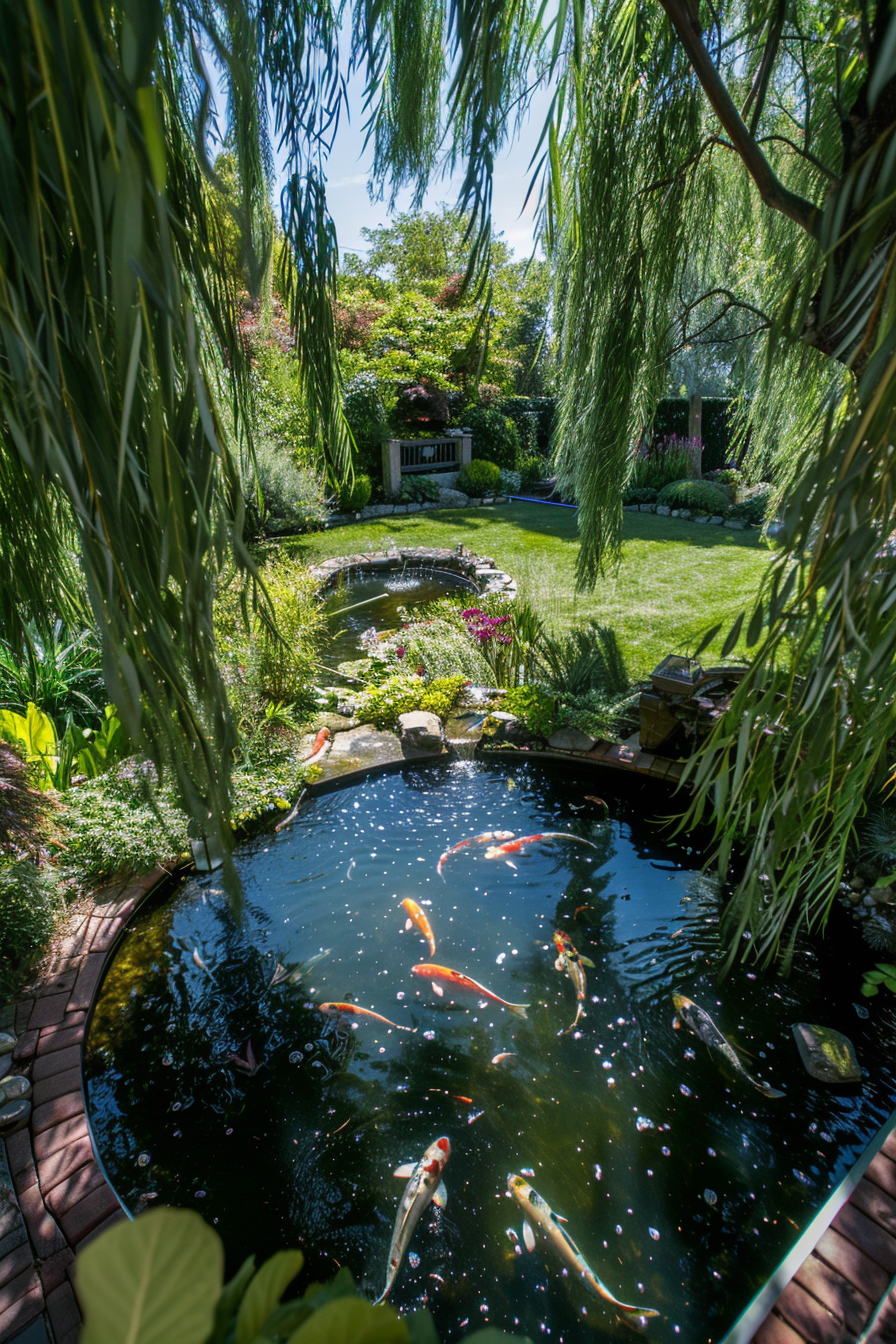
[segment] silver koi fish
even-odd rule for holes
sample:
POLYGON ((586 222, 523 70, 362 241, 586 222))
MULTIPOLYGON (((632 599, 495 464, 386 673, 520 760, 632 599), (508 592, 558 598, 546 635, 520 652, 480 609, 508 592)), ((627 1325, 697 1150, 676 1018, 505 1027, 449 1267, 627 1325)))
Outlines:
POLYGON ((386 1286, 374 1305, 382 1303, 390 1293, 417 1222, 431 1201, 443 1208, 448 1199, 442 1177, 442 1172, 450 1154, 450 1140, 446 1137, 440 1137, 428 1147, 420 1161, 415 1165, 400 1166, 393 1174, 400 1178, 409 1177, 395 1220, 387 1270, 386 1286))
POLYGON ((576 1016, 572 1024, 558 1035, 567 1034, 573 1030, 584 1013, 584 1004, 586 996, 586 983, 583 966, 594 967, 594 963, 589 958, 581 956, 568 936, 558 929, 554 934, 554 941, 559 954, 555 962, 555 969, 559 972, 566 970, 576 990, 577 1006, 576 1016))
POLYGON ((543 1242, 553 1248, 568 1267, 592 1292, 606 1301, 619 1312, 646 1318, 659 1316, 658 1311, 637 1305, 626 1304, 617 1299, 589 1266, 571 1237, 561 1225, 559 1217, 522 1176, 510 1173, 507 1179, 508 1193, 517 1201, 524 1215, 523 1239, 527 1249, 533 1251, 536 1245, 536 1232, 543 1242))
POLYGON ((678 1019, 672 1025, 677 1026, 679 1021, 684 1023, 693 1033, 709 1047, 718 1050, 735 1070, 741 1074, 755 1087, 766 1096, 773 1099, 785 1096, 784 1092, 776 1089, 750 1074, 743 1065, 734 1048, 707 1012, 693 1001, 678 992, 673 992, 672 997, 678 1019))

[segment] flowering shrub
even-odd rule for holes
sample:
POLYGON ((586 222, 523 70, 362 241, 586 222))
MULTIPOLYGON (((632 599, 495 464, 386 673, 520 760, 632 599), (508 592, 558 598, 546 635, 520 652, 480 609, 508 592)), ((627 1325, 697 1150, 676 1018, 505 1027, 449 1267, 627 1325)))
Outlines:
POLYGON ((476 607, 462 611, 462 617, 472 638, 481 646, 487 645, 494 640, 502 644, 512 644, 512 634, 499 628, 511 622, 511 617, 507 615, 497 616, 489 616, 476 607))

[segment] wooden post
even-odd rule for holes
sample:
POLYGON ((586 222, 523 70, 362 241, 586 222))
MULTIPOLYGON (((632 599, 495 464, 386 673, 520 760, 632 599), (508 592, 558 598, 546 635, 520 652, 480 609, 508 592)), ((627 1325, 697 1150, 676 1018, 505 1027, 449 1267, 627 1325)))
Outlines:
MULTIPOLYGON (((700 440, 702 444, 702 396, 698 391, 689 396, 689 416, 688 435, 691 440, 700 440)), ((700 477, 702 473, 702 446, 700 450, 694 457, 694 468, 696 476, 700 477)))
POLYGON ((472 459, 472 436, 460 436, 459 440, 458 463, 459 468, 470 463, 472 459))
POLYGON ((388 440, 382 444, 382 462, 383 488, 387 496, 396 495, 401 491, 401 442, 397 440, 388 440))

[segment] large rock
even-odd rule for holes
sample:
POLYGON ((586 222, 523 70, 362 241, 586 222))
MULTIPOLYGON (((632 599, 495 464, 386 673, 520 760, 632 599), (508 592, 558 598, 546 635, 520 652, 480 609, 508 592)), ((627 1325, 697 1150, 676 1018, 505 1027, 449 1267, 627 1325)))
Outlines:
POLYGON ((660 516, 670 516, 672 511, 670 506, 662 505, 657 505, 656 513, 660 516))
POLYGON ((802 1061, 808 1073, 817 1080, 831 1084, 843 1084, 859 1081, 864 1075, 858 1062, 853 1044, 845 1035, 830 1028, 802 1023, 795 1023, 792 1028, 802 1061))
POLYGON ((548 738, 548 745, 557 750, 576 752, 588 752, 596 745, 596 739, 574 727, 566 727, 559 730, 548 738))
POLYGON ((440 508, 459 508, 466 507, 469 501, 468 496, 462 492, 451 488, 444 487, 439 490, 439 498, 438 503, 440 508))
POLYGON ((436 714, 425 711, 412 711, 400 715, 398 720, 402 749, 407 755, 422 754, 429 755, 441 752, 443 744, 443 730, 441 720, 436 714))

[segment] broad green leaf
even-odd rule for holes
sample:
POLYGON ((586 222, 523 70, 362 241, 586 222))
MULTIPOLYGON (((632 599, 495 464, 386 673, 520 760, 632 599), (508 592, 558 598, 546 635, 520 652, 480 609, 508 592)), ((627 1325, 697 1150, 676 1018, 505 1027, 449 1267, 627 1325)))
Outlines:
POLYGON ((392 1308, 385 1304, 378 1306, 358 1297, 343 1297, 324 1306, 289 1337, 288 1344, 409 1344, 408 1328, 392 1308))
POLYGON ((880 992, 878 986, 870 983, 864 983, 861 988, 861 994, 866 997, 871 997, 876 995, 880 992))
POLYGON ((223 1246, 217 1234, 193 1211, 162 1208, 145 1213, 132 1222, 117 1224, 78 1255, 77 1290, 85 1315, 80 1344, 204 1344, 212 1328, 215 1307, 223 1281, 223 1246))
POLYGON ((896 873, 891 873, 879 878, 874 884, 874 888, 877 889, 887 887, 896 882, 896 873))
POLYGON ((406 1314, 404 1318, 409 1334, 410 1344, 439 1344, 439 1337, 431 1313, 425 1308, 419 1308, 406 1314))
POLYGON ((896 979, 889 977, 888 976, 884 982, 887 988, 893 992, 896 992, 896 979))
POLYGON ((896 977, 896 966, 889 963, 876 963, 875 966, 876 970, 882 972, 887 975, 896 977))
POLYGON ((57 741, 57 734, 55 726, 51 718, 37 707, 32 701, 28 703, 26 716, 28 749, 31 755, 37 758, 54 755, 57 741))
POLYGON ((239 1308, 236 1327, 236 1344, 250 1344, 279 1303, 283 1292, 301 1270, 304 1260, 302 1252, 297 1250, 285 1250, 276 1253, 263 1263, 248 1286, 239 1308))
POLYGON ((255 1256, 251 1255, 246 1258, 234 1277, 225 1284, 215 1307, 213 1330, 205 1344, 221 1344, 232 1328, 234 1316, 245 1291, 255 1271, 255 1256))
POLYGON ((25 717, 10 710, 2 710, 0 714, 0 737, 14 745, 19 744, 25 749, 27 744, 27 723, 25 717))
POLYGON ((877 984, 882 982, 887 978, 885 972, 878 970, 866 972, 864 978, 866 983, 877 984))

